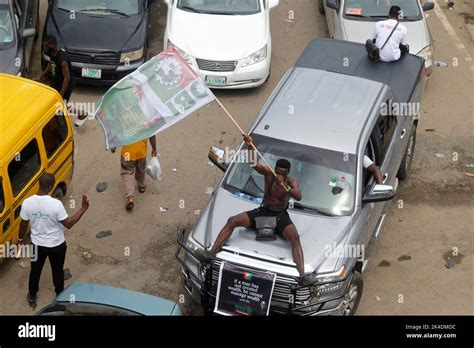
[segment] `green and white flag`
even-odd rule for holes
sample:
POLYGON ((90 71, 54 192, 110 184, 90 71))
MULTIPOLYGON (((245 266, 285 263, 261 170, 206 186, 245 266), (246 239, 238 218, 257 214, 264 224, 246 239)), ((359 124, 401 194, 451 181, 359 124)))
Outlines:
POLYGON ((111 87, 97 103, 95 117, 101 125, 105 134, 107 149, 131 144, 154 135, 181 120, 199 108, 214 100, 213 94, 194 71, 172 47, 154 57, 111 87))

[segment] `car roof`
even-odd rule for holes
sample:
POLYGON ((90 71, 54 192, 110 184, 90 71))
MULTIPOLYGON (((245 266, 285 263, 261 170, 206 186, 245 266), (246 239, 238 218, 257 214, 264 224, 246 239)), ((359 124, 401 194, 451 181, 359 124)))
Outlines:
POLYGON ((314 39, 306 48, 294 66, 304 68, 324 70, 379 82, 389 86, 398 102, 408 102, 417 84, 424 67, 424 60, 417 56, 410 54, 406 55, 400 60, 393 62, 380 62, 374 63, 369 59, 364 44, 340 40, 328 39, 314 39))
POLYGON ((91 283, 77 283, 71 285, 58 295, 54 302, 70 302, 72 294, 76 303, 89 303, 106 305, 126 309, 144 315, 172 315, 181 314, 180 308, 173 302, 159 297, 146 294, 139 292, 103 285, 91 283))
POLYGON ((263 115, 259 120, 253 132, 259 134, 295 143, 347 153, 356 153, 358 141, 361 133, 384 85, 378 82, 348 75, 302 67, 297 67, 291 69, 279 91, 263 115))
POLYGON ((59 102, 62 101, 59 94, 53 89, 43 84, 11 75, 4 74, 0 74, 0 144, 0 164, 10 152, 15 150, 15 144, 30 133, 35 130, 35 126, 46 113, 59 102))

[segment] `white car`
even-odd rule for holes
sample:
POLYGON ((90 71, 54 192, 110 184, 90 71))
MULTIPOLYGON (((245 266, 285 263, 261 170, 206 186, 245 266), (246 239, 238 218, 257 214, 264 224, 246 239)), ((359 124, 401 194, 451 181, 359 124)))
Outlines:
POLYGON ((167 22, 164 37, 164 49, 173 46, 192 67, 198 72, 205 83, 211 88, 250 88, 262 85, 267 79, 270 73, 271 55, 270 10, 279 4, 279 0, 164 0, 168 7, 167 22))
POLYGON ((433 40, 428 25, 427 25, 425 12, 434 8, 434 2, 425 2, 422 6, 419 0, 319 0, 319 10, 321 14, 325 13, 329 32, 331 38, 364 43, 367 39, 372 38, 376 22, 387 19, 389 10, 391 6, 396 5, 400 7, 402 11, 402 17, 400 21, 407 29, 407 42, 410 48, 410 53, 421 56, 425 59, 425 67, 430 75, 433 64, 433 40))

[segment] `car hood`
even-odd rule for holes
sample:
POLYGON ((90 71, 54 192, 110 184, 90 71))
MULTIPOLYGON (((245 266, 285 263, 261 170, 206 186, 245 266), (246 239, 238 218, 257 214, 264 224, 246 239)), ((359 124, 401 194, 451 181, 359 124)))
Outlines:
MULTIPOLYGON (((327 249, 344 242, 351 227, 351 216, 330 217, 290 210, 289 214, 298 231, 304 254, 306 272, 311 272, 317 269, 320 272, 330 272, 334 270, 338 257, 327 258, 327 249)), ((210 201, 193 230, 193 238, 202 245, 212 245, 220 231, 227 221, 229 217, 259 207, 254 203, 236 196, 221 187, 210 201)), ((261 242, 255 240, 255 231, 243 228, 237 228, 234 232, 224 248, 228 250, 238 250, 240 254, 247 254, 256 258, 261 258, 277 262, 283 262, 290 265, 294 265, 290 241, 278 236, 277 241, 261 242)))
POLYGON ((175 9, 168 25, 168 36, 172 43, 190 55, 197 58, 212 60, 236 60, 244 58, 264 47, 267 43, 267 30, 265 12, 251 15, 223 15, 197 14, 177 9, 175 9))
POLYGON ((143 29, 143 16, 137 15, 128 17, 110 16, 97 16, 76 12, 74 21, 69 18, 69 13, 61 10, 56 10, 51 18, 48 22, 48 33, 56 32, 60 40, 60 46, 69 49, 119 52, 131 50, 142 47, 145 43, 140 39, 143 29))
POLYGON ((99 284, 89 283, 77 283, 71 285, 61 292, 55 300, 56 303, 64 302, 69 303, 72 294, 76 302, 93 303, 111 306, 126 309, 144 315, 182 315, 181 310, 177 304, 168 300, 158 297, 134 291, 99 284))
MULTIPOLYGON (((401 22, 407 29, 407 42, 410 47, 410 53, 415 54, 430 44, 428 35, 425 24, 422 20, 417 21, 409 21, 401 22)), ((372 38, 376 22, 371 21, 369 22, 343 19, 343 28, 346 40, 356 42, 365 43, 367 39, 372 38)))
POLYGON ((20 70, 20 67, 15 65, 15 59, 17 56, 17 49, 16 45, 6 48, 0 49, 0 72, 15 75, 17 75, 20 70))

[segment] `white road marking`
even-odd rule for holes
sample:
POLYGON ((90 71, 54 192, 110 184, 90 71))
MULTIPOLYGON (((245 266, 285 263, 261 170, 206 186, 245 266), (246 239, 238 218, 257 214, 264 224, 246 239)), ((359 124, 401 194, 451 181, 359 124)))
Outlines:
MULTIPOLYGON (((435 4, 434 11, 435 13, 445 29, 448 33, 454 40, 456 48, 460 51, 465 55, 465 60, 468 61, 472 61, 472 58, 466 48, 457 35, 454 29, 449 22, 447 18, 443 12, 438 2, 435 4)), ((474 65, 471 64, 470 68, 473 73, 474 73, 474 65)))

